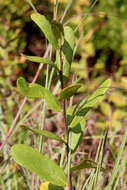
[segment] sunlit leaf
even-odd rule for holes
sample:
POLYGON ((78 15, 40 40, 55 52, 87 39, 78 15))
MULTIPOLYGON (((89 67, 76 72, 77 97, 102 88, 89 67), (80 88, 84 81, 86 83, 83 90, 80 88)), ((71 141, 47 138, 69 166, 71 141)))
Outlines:
POLYGON ((64 188, 63 187, 54 185, 48 182, 43 182, 40 187, 40 190, 64 190, 64 188))
POLYGON ((45 16, 38 13, 33 13, 31 16, 32 20, 37 24, 44 34, 47 39, 52 45, 53 47, 57 49, 59 47, 58 42, 60 34, 59 36, 58 33, 58 26, 57 28, 57 32, 55 33, 54 34, 54 30, 56 31, 56 26, 54 26, 55 27, 53 30, 52 26, 53 27, 53 26, 49 21, 45 16))
MULTIPOLYGON (((83 159, 85 160, 81 161, 81 163, 77 165, 75 165, 75 166, 71 168, 71 172, 78 170, 80 170, 88 168, 97 168, 98 166, 98 165, 95 161, 87 159, 83 159)), ((101 167, 101 171, 104 171, 104 168, 101 167)))
POLYGON ((17 145, 13 145, 11 149, 11 154, 13 158, 18 164, 34 173, 38 176, 40 176, 41 179, 45 179, 45 180, 50 182, 53 184, 60 186, 66 186, 67 182, 67 177, 64 172, 62 168, 61 168, 54 162, 44 155, 40 153, 36 150, 29 146, 22 144, 15 144, 17 145))
MULTIPOLYGON (((82 119, 81 120, 76 126, 72 128, 71 133, 71 140, 70 147, 72 151, 73 154, 75 151, 76 151, 82 140, 84 129, 85 131, 85 123, 86 123, 85 119, 86 118, 82 119)), ((68 126, 70 122, 71 124, 71 121, 73 117, 73 114, 72 116, 74 109, 74 107, 69 107, 67 111, 67 120, 68 126)))
POLYGON ((112 80, 108 79, 102 83, 97 89, 88 99, 76 114, 75 113, 74 119, 73 119, 71 124, 70 125, 71 128, 75 127, 84 117, 88 112, 89 111, 98 103, 101 101, 104 95, 108 89, 110 85, 111 81, 112 80))
POLYGON ((76 83, 78 84, 71 85, 67 87, 62 90, 61 89, 60 95, 60 99, 66 99, 74 95, 77 91, 82 85, 83 84, 76 83))
POLYGON ((38 135, 44 136, 44 137, 58 141, 66 144, 66 142, 61 138, 57 135, 49 131, 45 130, 34 129, 34 128, 26 126, 20 126, 22 127, 29 130, 38 135))
MULTIPOLYGON (((74 32, 71 27, 67 26, 65 27, 64 28, 64 43, 62 47, 62 51, 63 65, 63 73, 64 79, 68 79, 69 73, 70 75, 71 64, 72 62, 73 52, 75 41, 74 32)), ((58 68, 60 69, 60 61, 59 52, 57 52, 57 54, 56 59, 58 68)))
POLYGON ((42 98, 46 100, 47 102, 47 106, 54 111, 59 112, 61 111, 61 106, 58 100, 57 99, 49 90, 38 84, 32 84, 34 83, 28 84, 23 77, 20 77, 17 81, 17 86, 21 93, 23 95, 29 98, 42 98))
POLYGON ((37 63, 41 63, 50 65, 56 69, 58 70, 57 66, 51 61, 51 60, 40 57, 34 56, 29 56, 22 54, 27 60, 37 63))

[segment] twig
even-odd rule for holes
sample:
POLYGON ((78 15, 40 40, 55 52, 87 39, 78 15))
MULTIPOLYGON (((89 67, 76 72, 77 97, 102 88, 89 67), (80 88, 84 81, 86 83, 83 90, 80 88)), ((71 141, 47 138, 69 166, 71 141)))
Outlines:
POLYGON ((64 19, 64 17, 65 17, 67 12, 71 5, 73 0, 70 0, 67 5, 62 17, 60 21, 60 23, 62 23, 64 19))

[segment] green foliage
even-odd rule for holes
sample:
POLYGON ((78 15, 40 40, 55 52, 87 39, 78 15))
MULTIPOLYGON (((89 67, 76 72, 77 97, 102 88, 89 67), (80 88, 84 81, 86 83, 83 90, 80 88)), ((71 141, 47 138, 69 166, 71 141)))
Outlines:
POLYGON ((60 99, 67 99, 75 94, 77 91, 82 85, 83 84, 80 84, 76 83, 78 84, 73 84, 68 86, 62 90, 61 89, 60 95, 60 99))
POLYGON ((50 60, 48 59, 43 58, 43 57, 29 56, 22 54, 27 60, 37 63, 41 63, 50 65, 56 69, 58 70, 57 66, 50 60))
POLYGON ((59 186, 56 186, 48 182, 45 182, 41 184, 40 190, 64 190, 64 188, 59 186))
MULTIPOLYGON (((59 45, 58 47, 58 41, 61 36, 58 31, 58 29, 57 25, 53 26, 56 28, 53 29, 51 24, 47 19, 46 17, 38 13, 34 13, 31 15, 31 19, 37 24, 44 34, 45 36, 48 40, 53 46, 54 48, 58 49, 59 45), (56 29, 57 27, 57 31, 56 33, 56 29), (55 34, 54 32, 55 29, 55 34)), ((61 29, 60 32, 61 34, 61 29)))
MULTIPOLYGON (((84 117, 71 131, 71 140, 70 147, 73 154, 75 152, 82 141, 83 135, 85 128, 86 121, 84 117)), ((69 107, 67 111, 67 120, 68 126, 71 122, 71 121, 73 118, 74 107, 69 107)))
POLYGON ((17 81, 17 86, 20 91, 21 92, 23 96, 25 96, 29 98, 42 98, 46 100, 47 102, 47 106, 51 109, 57 112, 60 112, 61 108, 61 105, 60 104, 54 95, 47 89, 38 84, 28 84, 23 77, 20 77, 17 81))
MULTIPOLYGON (((73 52, 74 47, 75 43, 75 39, 74 32, 72 28, 68 26, 64 27, 64 42, 62 47, 62 51, 63 65, 63 73, 64 79, 68 79, 70 72, 72 62, 73 52)), ((57 52, 56 59, 57 65, 60 70, 60 57, 59 52, 57 52)))
POLYGON ((41 178, 46 180, 52 183, 53 184, 60 186, 66 186, 67 182, 67 178, 62 168, 59 167, 56 163, 52 161, 47 157, 35 150, 31 147, 26 145, 20 144, 15 144, 17 145, 13 145, 11 149, 11 154, 13 158, 17 163, 33 172, 37 175, 41 177, 41 178))
POLYGON ((102 83, 95 92, 91 95, 83 106, 79 109, 75 115, 73 120, 72 121, 70 125, 70 128, 72 128, 76 126, 80 121, 81 123, 81 121, 87 113, 88 111, 92 109, 95 105, 101 101, 104 95, 108 89, 111 83, 111 81, 112 80, 108 79, 102 83))
MULTIPOLYGON (((47 18, 51 19, 47 11, 53 10, 53 6, 54 0, 45 1, 38 6, 32 4, 41 1, 0 0, 0 7, 1 14, 0 21, 0 77, 0 98, 3 117, 0 116, 0 127, 1 143, 6 136, 6 132, 11 129, 10 125, 17 110, 19 103, 19 97, 16 96, 17 91, 13 91, 12 82, 14 85, 18 75, 20 74, 31 81, 31 76, 27 73, 23 73, 25 68, 34 72, 33 65, 37 66, 37 64, 32 64, 26 68, 26 59, 33 62, 46 64, 47 68, 45 80, 43 80, 42 72, 39 76, 39 79, 44 81, 46 88, 38 84, 28 84, 22 77, 17 80, 17 86, 22 95, 28 98, 41 98, 45 100, 44 104, 40 104, 34 109, 34 102, 29 99, 21 115, 20 120, 17 126, 22 126, 34 133, 32 135, 23 130, 13 137, 9 143, 15 143, 36 144, 38 149, 50 155, 52 159, 57 160, 65 170, 69 177, 69 167, 71 172, 77 171, 78 175, 74 173, 72 180, 75 189, 89 190, 114 189, 120 189, 127 184, 126 171, 126 151, 124 152, 127 135, 126 130, 124 138, 121 138, 121 132, 118 128, 126 125, 126 105, 127 99, 126 95, 127 81, 126 73, 127 65, 127 34, 126 30, 127 8, 125 0, 108 1, 103 1, 97 2, 92 8, 92 1, 87 2, 81 0, 73 2, 62 24, 58 21, 66 4, 67 0, 61 0, 57 1, 56 20, 50 21, 47 18), (33 28, 39 26, 45 37, 52 46, 47 54, 47 59, 42 57, 22 55, 26 58, 18 56, 23 52, 28 53, 27 49, 23 50, 26 44, 31 45, 26 39, 23 29, 29 19, 32 9, 36 12, 30 16, 36 24, 32 26, 33 28), (86 159, 71 168, 71 164, 73 164, 79 159, 79 153, 84 154, 84 149, 89 151, 92 158, 95 156, 93 151, 94 138, 106 138, 100 134, 107 125, 112 135, 108 137, 111 148, 112 155, 108 154, 104 155, 104 141, 100 142, 97 150, 95 161, 86 159), (46 116, 57 128, 57 123, 55 119, 56 114, 51 111, 61 112, 67 124, 63 123, 64 128, 58 125, 60 136, 64 137, 63 139, 54 133, 46 130, 40 130, 45 124, 46 116), (86 114, 91 110, 93 110, 90 120, 95 127, 90 127, 90 131, 91 137, 83 137, 88 117, 86 114), (100 170, 103 171, 102 164, 106 167, 109 163, 103 162, 103 158, 113 166, 113 158, 117 157, 113 171, 108 167, 104 177, 100 174, 100 170), (62 77, 64 81, 64 89, 60 90, 59 87, 60 77, 56 78, 56 69, 59 76, 62 71, 62 77), (110 79, 104 81, 110 75, 112 75, 112 87, 106 100, 103 100, 106 93, 110 87, 110 79), (95 168, 89 176, 79 170, 95 168), (63 67, 61 71, 60 51, 62 54, 63 67), (70 80, 73 78, 73 85, 66 86, 70 80), (64 22, 72 20, 68 27, 64 22), (6 90, 10 90, 11 94, 6 96, 6 90), (119 86, 119 94, 114 88, 119 86), (112 177, 108 178, 106 173, 110 173, 112 177), (102 85, 95 89, 103 80, 102 85), (95 105, 99 108, 94 112, 95 105), (80 81, 85 86, 75 82, 80 81), (46 138, 43 144, 42 136, 46 138), (49 145, 52 139, 58 142, 53 142, 49 145), (74 18, 70 19, 74 14, 77 14, 74 18), (46 114, 47 106, 50 110, 46 114), (50 87, 54 93, 49 92, 50 87), (37 11, 46 15, 40 15, 37 11), (58 10, 60 4, 61 11, 58 10), (93 91, 92 96, 88 96, 93 91), (77 97, 79 101, 76 105, 77 99, 77 97), (36 127, 32 128, 31 124, 36 127), (97 136, 93 135, 94 131, 97 136), (78 94, 75 99, 76 92, 78 94), (81 182, 85 179, 85 183, 81 182), (82 21, 81 16, 84 17, 82 21), (24 126, 25 124, 29 127, 24 126)), ((21 144, 12 146, 11 152, 12 156, 17 163, 49 182, 44 182, 39 189, 43 190, 64 190, 63 186, 67 186, 67 177, 62 169, 42 154, 28 146, 21 144)), ((3 189, 22 189, 27 190, 32 188, 32 183, 36 183, 36 178, 32 181, 31 175, 26 176, 26 170, 21 171, 16 169, 12 164, 8 165, 8 143, 0 157, 1 161, 4 157, 5 160, 1 162, 0 187, 3 189)), ((41 54, 40 56, 45 52, 38 52, 34 46, 31 55, 41 54)), ((33 44, 38 43, 33 37, 33 44)), ((62 117, 58 115, 60 121, 62 117)), ((122 128, 122 133, 124 132, 124 128, 122 128)), ((84 158, 81 154, 80 158, 84 158)))
MULTIPOLYGON (((78 170, 86 169, 87 168, 97 168, 98 166, 98 164, 92 160, 87 159, 83 159, 85 160, 81 161, 81 163, 77 164, 79 165, 74 166, 71 168, 71 172, 78 170)), ((103 170, 105 169, 101 168, 102 171, 105 171, 103 170)))
POLYGON ((33 127, 21 126, 22 127, 29 130, 35 134, 43 136, 47 138, 55 140, 66 144, 66 142, 61 138, 57 135, 53 133, 46 130, 42 130, 31 128, 33 127))

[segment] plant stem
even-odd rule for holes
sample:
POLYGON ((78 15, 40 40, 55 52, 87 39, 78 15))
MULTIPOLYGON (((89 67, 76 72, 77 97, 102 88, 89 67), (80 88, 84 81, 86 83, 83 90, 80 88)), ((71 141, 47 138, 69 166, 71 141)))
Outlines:
MULTIPOLYGON (((69 130, 66 119, 66 100, 63 100, 63 115, 65 127, 65 131, 67 139, 67 155, 68 171, 68 190, 73 190, 72 183, 71 175, 70 171, 71 163, 71 151, 69 147, 70 141, 69 134, 69 130)), ((60 60, 60 75, 61 89, 65 88, 64 87, 63 74, 63 62, 62 55, 62 51, 61 46, 59 50, 60 60)))
MULTIPOLYGON (((16 115, 13 121, 7 134, 5 138, 1 144, 0 147, 0 152, 4 146, 7 142, 13 131, 18 120, 22 110, 26 102, 27 98, 25 97, 22 102, 16 115)), ((43 67, 43 63, 42 62, 39 66, 39 67, 32 82, 33 83, 35 83, 43 67)), ((45 59, 47 57, 50 49, 50 46, 48 46, 44 56, 45 59)))

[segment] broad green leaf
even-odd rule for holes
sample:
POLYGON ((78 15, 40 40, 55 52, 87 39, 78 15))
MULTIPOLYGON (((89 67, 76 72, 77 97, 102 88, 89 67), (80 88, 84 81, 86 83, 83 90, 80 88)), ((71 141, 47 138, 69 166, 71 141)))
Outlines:
POLYGON ((23 144, 15 144, 17 145, 13 145, 11 149, 11 154, 13 158, 18 164, 34 173, 38 176, 40 176, 41 179, 45 179, 45 180, 50 182, 55 185, 60 186, 66 186, 67 182, 67 177, 64 172, 63 169, 58 166, 55 162, 51 160, 47 157, 31 147, 23 144))
POLYGON ((75 127, 74 126, 72 130, 71 141, 70 148, 72 149, 72 153, 76 151, 82 140, 84 131, 85 129, 86 120, 83 118, 75 127))
POLYGON ((82 85, 83 84, 76 83, 78 84, 71 85, 67 87, 62 90, 61 89, 60 95, 60 99, 66 99, 74 95, 77 91, 82 85))
MULTIPOLYGON (((71 27, 67 26, 65 27, 64 28, 64 43, 62 47, 62 51, 63 65, 63 75, 65 80, 68 79, 70 72, 72 60, 73 55, 73 51, 75 42, 74 32, 71 27)), ((60 70, 60 61, 59 52, 57 52, 56 59, 57 65, 60 70)))
POLYGON ((58 70, 57 66, 51 61, 51 60, 40 57, 34 56, 29 56, 22 54, 26 59, 33 62, 46 64, 50 65, 56 69, 58 70))
POLYGON ((40 187, 40 190, 64 190, 64 188, 63 187, 54 185, 48 182, 43 182, 40 187))
POLYGON ((75 113, 74 119, 73 119, 71 124, 70 125, 71 128, 75 127, 80 121, 81 123, 81 121, 88 112, 90 110, 98 103, 101 101, 104 95, 108 89, 110 85, 111 81, 112 80, 108 79, 102 83, 94 93, 90 96, 86 102, 76 114, 75 113))
POLYGON ((54 48, 58 49, 59 45, 58 42, 60 35, 58 31, 59 29, 60 28, 55 25, 53 26, 45 16, 38 13, 33 13, 31 16, 32 20, 37 24, 44 34, 45 36, 52 45, 54 48), (56 29, 57 27, 57 31, 56 33, 56 29), (55 30, 55 34, 54 32, 55 30))
POLYGON ((29 130, 38 135, 44 136, 44 137, 52 139, 66 144, 66 142, 61 138, 57 135, 49 131, 45 130, 33 129, 35 128, 24 126, 20 126, 22 127, 29 130))
POLYGON ((23 77, 20 77, 17 81, 17 86, 21 93, 23 95, 29 98, 42 98, 46 100, 47 102, 47 106, 54 111, 59 112, 61 111, 61 106, 58 100, 57 99, 49 90, 38 84, 32 84, 34 83, 28 84, 23 77))
MULTIPOLYGON (((72 128, 71 133, 71 140, 70 147, 72 151, 73 154, 75 151, 76 151, 82 140, 83 134, 85 127, 85 123, 86 123, 85 119, 82 119, 76 126, 72 128)), ((71 121, 73 117, 73 114, 72 116, 74 109, 74 107, 69 107, 67 111, 67 120, 68 126, 71 121)))
POLYGON ((57 38, 58 42, 58 46, 61 47, 63 45, 64 39, 64 32, 63 25, 60 23, 54 20, 53 20, 51 24, 52 26, 53 31, 55 35, 57 38))
MULTIPOLYGON (((98 165, 95 161, 87 159, 83 159, 85 160, 81 161, 81 163, 71 168, 71 172, 78 170, 80 170, 88 168, 97 168, 98 166, 98 165)), ((104 168, 101 167, 101 171, 104 171, 104 168)))

